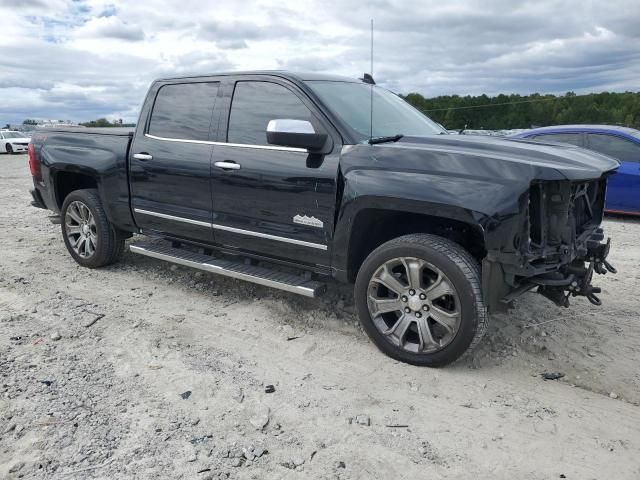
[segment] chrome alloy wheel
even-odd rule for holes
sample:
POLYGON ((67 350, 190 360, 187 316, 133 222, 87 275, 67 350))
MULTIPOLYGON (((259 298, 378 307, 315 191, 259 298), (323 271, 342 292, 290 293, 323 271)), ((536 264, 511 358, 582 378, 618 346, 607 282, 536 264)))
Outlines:
POLYGON ((389 342, 407 351, 414 353, 433 353, 442 349, 452 341, 460 327, 461 317, 459 297, 452 283, 440 269, 418 258, 402 257, 387 261, 376 270, 369 283, 367 300, 369 312, 376 327, 389 342))
POLYGON ((88 207, 83 203, 79 201, 74 201, 68 205, 65 215, 65 231, 69 244, 78 255, 83 258, 89 258, 95 253, 97 245, 97 236, 96 223, 93 215, 88 207))

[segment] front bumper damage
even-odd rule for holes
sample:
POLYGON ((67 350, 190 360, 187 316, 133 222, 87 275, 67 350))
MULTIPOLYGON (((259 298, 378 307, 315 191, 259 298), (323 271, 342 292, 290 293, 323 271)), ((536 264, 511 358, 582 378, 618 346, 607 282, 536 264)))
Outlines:
MULTIPOLYGON (((570 307, 570 297, 584 296, 593 304, 598 306, 602 303, 598 295, 602 290, 598 287, 592 285, 594 274, 618 273, 607 259, 610 249, 611 243, 609 238, 604 244, 594 239, 588 248, 585 258, 577 258, 568 264, 561 266, 556 270, 527 277, 520 277, 518 281, 510 285, 508 279, 515 277, 504 272, 504 265, 486 260, 483 261, 483 290, 485 294, 485 301, 491 311, 495 313, 506 310, 511 302, 523 294, 534 290, 555 303, 558 307, 570 307)), ((603 235, 602 230, 598 228, 595 237, 603 235)))
POLYGON ((559 270, 555 274, 531 278, 530 281, 533 285, 537 285, 537 292, 554 302, 557 306, 570 307, 569 297, 585 296, 593 304, 599 306, 603 304, 597 295, 601 292, 600 288, 592 285, 593 274, 617 273, 616 269, 607 261, 611 243, 609 238, 606 243, 593 244, 588 250, 587 261, 577 260, 559 270))
POLYGON ((512 250, 490 251, 483 263, 483 285, 486 303, 492 311, 502 311, 516 298, 526 292, 535 290, 559 306, 568 307, 570 297, 585 296, 593 305, 602 305, 598 295, 602 290, 591 284, 595 274, 616 273, 616 269, 607 261, 611 245, 610 238, 605 242, 601 224, 606 188, 606 176, 598 180, 579 182, 551 182, 534 184, 527 196, 525 212, 513 229, 514 234, 510 241, 519 247, 512 250))

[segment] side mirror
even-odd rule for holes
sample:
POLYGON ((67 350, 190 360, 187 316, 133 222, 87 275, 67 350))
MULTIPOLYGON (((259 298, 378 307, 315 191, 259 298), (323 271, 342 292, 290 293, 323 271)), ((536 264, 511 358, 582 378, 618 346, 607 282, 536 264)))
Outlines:
POLYGON ((327 134, 321 133, 316 133, 311 123, 305 120, 285 119, 274 119, 269 121, 266 132, 267 136, 267 143, 274 145, 299 148, 311 150, 319 150, 324 146, 327 139, 327 134))

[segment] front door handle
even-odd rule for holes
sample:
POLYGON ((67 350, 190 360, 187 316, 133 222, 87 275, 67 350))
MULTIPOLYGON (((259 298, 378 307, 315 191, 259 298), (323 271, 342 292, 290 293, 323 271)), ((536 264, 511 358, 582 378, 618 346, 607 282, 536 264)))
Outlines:
POLYGON ((145 153, 137 153, 133 155, 133 158, 144 161, 152 160, 153 158, 153 156, 149 154, 145 153))
POLYGON ((219 161, 214 163, 215 166, 219 168, 226 169, 234 170, 238 170, 241 168, 240 164, 230 161, 219 161))

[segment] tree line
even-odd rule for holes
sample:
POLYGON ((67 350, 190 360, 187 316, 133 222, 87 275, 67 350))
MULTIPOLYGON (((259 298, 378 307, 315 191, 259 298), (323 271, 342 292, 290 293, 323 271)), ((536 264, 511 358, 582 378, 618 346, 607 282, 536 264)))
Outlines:
POLYGON ((631 92, 617 93, 608 92, 579 95, 569 92, 562 96, 534 94, 529 95, 505 94, 490 97, 486 95, 474 96, 463 96, 455 95, 426 98, 417 92, 402 96, 405 100, 433 119, 449 129, 508 129, 567 124, 610 124, 640 128, 640 93, 631 92))
POLYGON ((135 127, 136 123, 123 123, 123 119, 116 120, 112 122, 105 118, 100 118, 98 119, 80 123, 80 125, 87 127, 135 127))

